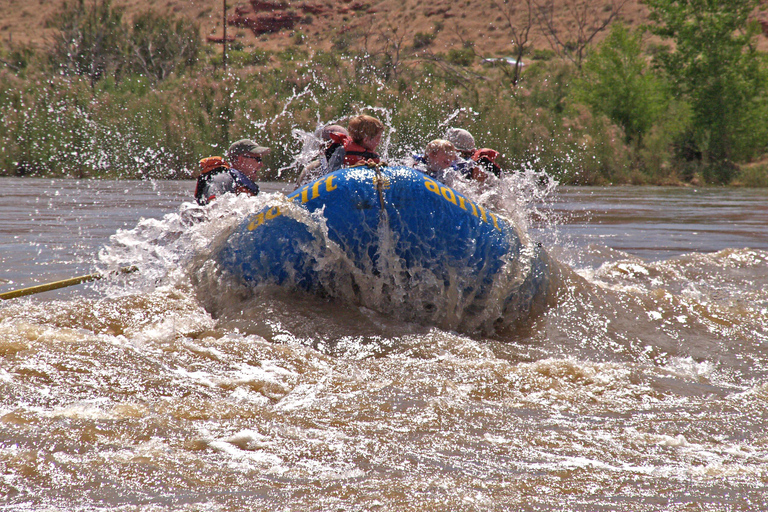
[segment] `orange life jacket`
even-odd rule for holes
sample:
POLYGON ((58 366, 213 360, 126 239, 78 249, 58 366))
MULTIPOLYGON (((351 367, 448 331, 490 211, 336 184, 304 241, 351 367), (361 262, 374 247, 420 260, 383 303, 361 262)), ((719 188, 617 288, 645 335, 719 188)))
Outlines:
POLYGON ((222 192, 232 192, 239 194, 257 195, 259 191, 258 185, 251 180, 240 171, 233 168, 220 156, 214 156, 200 159, 201 173, 198 177, 195 192, 195 198, 199 204, 204 205, 209 203, 217 197, 211 188, 211 184, 215 181, 220 173, 228 173, 230 181, 222 192))
POLYGON ((213 156, 211 157, 202 158, 199 162, 201 167, 201 174, 205 174, 222 167, 226 168, 230 167, 228 163, 220 156, 213 156))

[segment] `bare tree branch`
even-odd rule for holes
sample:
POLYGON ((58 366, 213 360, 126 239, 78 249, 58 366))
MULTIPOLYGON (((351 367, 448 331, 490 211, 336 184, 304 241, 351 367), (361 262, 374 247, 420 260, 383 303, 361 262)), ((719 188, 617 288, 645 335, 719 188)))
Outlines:
POLYGON ((628 0, 611 0, 610 4, 597 3, 586 0, 566 0, 561 6, 566 11, 566 19, 574 24, 576 29, 566 30, 561 34, 555 19, 555 5, 554 0, 532 0, 535 10, 536 18, 546 39, 558 56, 570 59, 580 70, 589 46, 597 35, 605 30, 620 14, 628 0))
MULTIPOLYGON (((520 80, 523 65, 522 58, 528 49, 529 37, 530 32, 534 24, 534 9, 533 0, 524 0, 521 2, 524 6, 524 11, 522 15, 518 15, 518 8, 514 1, 508 0, 492 0, 493 4, 506 20, 508 29, 511 36, 514 48, 513 55, 515 59, 515 63, 512 69, 511 78, 512 85, 515 87, 520 80)), ((506 67, 501 68, 506 75, 511 76, 506 67)))

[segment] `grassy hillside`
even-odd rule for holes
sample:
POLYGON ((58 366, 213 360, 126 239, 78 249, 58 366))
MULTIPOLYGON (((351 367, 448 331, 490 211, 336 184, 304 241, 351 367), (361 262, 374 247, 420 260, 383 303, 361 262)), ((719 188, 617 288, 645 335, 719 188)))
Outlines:
MULTIPOLYGON (((276 6, 273 10, 303 12, 301 8, 308 5, 310 9, 293 30, 286 30, 260 37, 246 28, 229 27, 228 31, 247 47, 279 50, 292 44, 295 31, 306 35, 308 44, 317 49, 330 49, 344 33, 364 31, 374 32, 395 26, 411 40, 416 33, 431 34, 438 30, 433 44, 440 48, 448 48, 469 40, 474 41, 478 54, 499 56, 509 53, 512 48, 508 24, 503 12, 509 5, 500 0, 439 0, 427 2, 412 0, 341 0, 335 3, 306 0, 285 2, 260 2, 276 6)), ((46 23, 60 8, 65 0, 0 0, 0 40, 44 46, 51 37, 53 31, 46 23)), ((612 6, 621 6, 620 19, 630 26, 646 21, 647 11, 638 0, 619 1, 599 0, 588 2, 587 12, 583 12, 584 2, 571 0, 554 0, 553 20, 562 40, 576 40, 581 22, 589 23, 604 18, 612 6)), ((176 15, 184 15, 198 22, 204 36, 222 34, 223 2, 212 0, 114 0, 113 6, 124 7, 127 17, 152 9, 176 15)), ((544 49, 551 47, 540 25, 535 23, 529 35, 533 48, 544 49)), ((254 10, 249 2, 229 0, 227 4, 227 16, 235 16, 237 10, 254 10)), ((516 9, 519 14, 525 7, 525 1, 518 1, 516 9)), ((354 44, 364 43, 358 39, 354 44)))
MULTIPOLYGON (((417 33, 430 34, 436 32, 435 47, 450 48, 468 40, 473 41, 479 54, 491 56, 501 56, 512 52, 509 24, 505 16, 506 9, 518 17, 527 7, 528 0, 438 0, 427 2, 415 0, 340 0, 334 3, 315 0, 271 1, 257 2, 268 10, 305 12, 300 8, 308 6, 319 14, 307 14, 294 30, 284 30, 264 36, 259 36, 245 28, 229 27, 228 32, 246 47, 280 50, 294 43, 293 37, 297 31, 306 35, 308 44, 315 48, 328 50, 346 32, 368 31, 373 32, 392 26, 407 34, 408 41, 417 33)), ((605 19, 612 9, 620 12, 616 19, 631 27, 647 22, 648 11, 641 0, 536 0, 530 4, 540 11, 551 12, 552 27, 563 42, 577 40, 581 31, 588 31, 593 24, 605 19)), ((67 0, 0 0, 0 40, 44 46, 53 34, 48 22, 67 0)), ((224 2, 216 0, 114 0, 113 5, 124 8, 128 18, 151 9, 170 14, 187 16, 199 24, 203 36, 222 36, 224 2)), ((535 19, 528 37, 531 47, 540 50, 551 48, 551 33, 535 19)), ((238 10, 253 11, 252 2, 227 0, 227 17, 235 16, 238 10)), ((768 51, 768 37, 761 37, 758 43, 762 51, 768 51)), ((754 13, 757 18, 768 19, 768 5, 765 10, 754 13)), ((605 34, 601 32, 593 42, 599 42, 605 34)), ((518 30, 524 28, 525 22, 518 22, 518 30)))

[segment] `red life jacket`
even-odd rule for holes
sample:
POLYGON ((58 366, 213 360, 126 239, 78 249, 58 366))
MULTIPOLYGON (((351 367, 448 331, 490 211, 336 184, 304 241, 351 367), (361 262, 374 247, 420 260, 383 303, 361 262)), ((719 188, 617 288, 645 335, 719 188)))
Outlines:
POLYGON ((489 162, 495 163, 496 158, 498 157, 500 153, 492 149, 486 148, 482 148, 475 151, 471 158, 474 162, 479 162, 481 158, 486 158, 489 162))
POLYGON ((493 149, 486 148, 482 148, 475 151, 471 158, 475 162, 482 166, 486 171, 491 172, 497 177, 500 177, 501 173, 501 169, 495 162, 496 158, 501 154, 493 149))
POLYGON ((330 134, 331 140, 335 143, 344 147, 345 151, 345 155, 343 163, 344 166, 352 166, 370 160, 374 161, 376 163, 380 163, 380 157, 377 153, 369 151, 360 145, 354 142, 347 134, 332 133, 330 134))

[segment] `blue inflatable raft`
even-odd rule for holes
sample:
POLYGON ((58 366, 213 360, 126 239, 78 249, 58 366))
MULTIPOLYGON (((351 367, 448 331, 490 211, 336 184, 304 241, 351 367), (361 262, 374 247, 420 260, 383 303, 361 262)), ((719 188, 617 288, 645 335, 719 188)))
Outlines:
POLYGON ((417 171, 406 167, 355 167, 334 172, 296 190, 286 198, 246 218, 214 254, 223 272, 244 283, 295 288, 338 298, 407 320, 413 320, 465 331, 494 330, 527 317, 544 307, 550 275, 547 255, 538 244, 523 244, 513 225, 452 189, 417 171))

